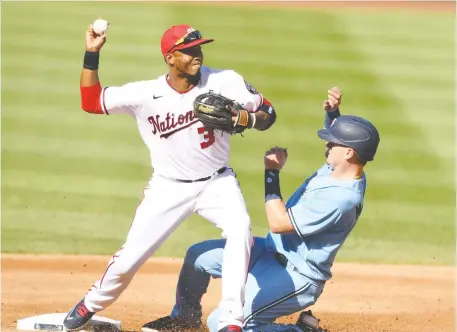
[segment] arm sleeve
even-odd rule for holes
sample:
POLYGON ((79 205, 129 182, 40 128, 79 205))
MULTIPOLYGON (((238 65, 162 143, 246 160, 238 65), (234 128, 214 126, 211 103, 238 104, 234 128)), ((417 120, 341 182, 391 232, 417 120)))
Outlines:
POLYGON ((110 114, 127 113, 133 116, 139 104, 139 96, 138 87, 133 83, 129 83, 122 86, 108 87, 104 87, 101 94, 100 98, 100 102, 101 110, 106 114, 110 114))
POLYGON ((254 88, 239 74, 234 71, 229 71, 227 77, 226 83, 227 89, 226 87, 227 97, 233 99, 243 105, 244 109, 251 112, 256 112, 259 108, 265 101, 264 97, 254 88))
POLYGON ((342 215, 342 213, 334 196, 331 193, 320 190, 308 195, 303 195, 299 202, 287 210, 290 219, 296 231, 302 238, 311 235, 318 233, 328 228, 337 223, 342 215))

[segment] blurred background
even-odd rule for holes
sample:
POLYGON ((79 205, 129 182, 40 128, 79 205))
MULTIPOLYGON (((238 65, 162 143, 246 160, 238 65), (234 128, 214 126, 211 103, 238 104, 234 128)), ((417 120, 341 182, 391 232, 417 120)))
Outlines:
MULTIPOLYGON (((367 166, 368 186, 363 214, 336 261, 423 264, 453 264, 455 248, 454 205, 454 57, 453 12, 442 10, 412 10, 386 4, 384 8, 358 8, 357 4, 332 6, 294 3, 279 8, 279 4, 110 2, 8 2, 2 4, 2 216, 2 252, 64 253, 69 254, 112 254, 122 245, 151 172, 149 154, 139 136, 135 122, 127 116, 93 116, 80 110, 79 75, 82 67, 85 29, 96 18, 103 17, 111 22, 106 45, 101 53, 100 78, 103 85, 120 85, 132 81, 156 78, 167 70, 160 53, 160 38, 165 29, 174 24, 189 24, 217 41, 203 47, 206 66, 236 70, 275 105, 279 117, 275 126, 266 133, 251 131, 232 140, 231 165, 236 171, 252 217, 254 235, 264 236, 268 230, 264 212, 263 157, 265 150, 274 145, 288 147, 289 159, 281 178, 282 194, 287 197, 324 162, 324 144, 315 134, 323 125, 324 111, 320 108, 329 88, 339 86, 344 92, 342 112, 367 117, 380 129, 381 141, 376 160, 367 166)), ((220 231, 207 221, 194 216, 182 224, 155 256, 183 256, 188 246, 197 241, 220 236, 220 231)))

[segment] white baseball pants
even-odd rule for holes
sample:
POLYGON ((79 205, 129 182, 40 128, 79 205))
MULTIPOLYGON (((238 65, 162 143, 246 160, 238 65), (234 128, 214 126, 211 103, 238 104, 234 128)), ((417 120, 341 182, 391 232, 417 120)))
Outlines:
POLYGON ((219 305, 222 314, 220 320, 220 328, 229 325, 237 325, 242 326, 244 319, 243 308, 245 287, 251 250, 252 238, 250 226, 250 218, 237 180, 233 172, 230 168, 223 173, 207 181, 190 183, 184 183, 154 175, 144 193, 144 197, 138 208, 126 240, 120 250, 112 257, 102 278, 93 285, 85 297, 85 304, 90 311, 98 312, 106 308, 114 302, 127 287, 137 271, 153 254, 177 227, 194 212, 208 220, 223 231, 223 235, 227 240, 223 255, 222 280, 222 298, 219 305))

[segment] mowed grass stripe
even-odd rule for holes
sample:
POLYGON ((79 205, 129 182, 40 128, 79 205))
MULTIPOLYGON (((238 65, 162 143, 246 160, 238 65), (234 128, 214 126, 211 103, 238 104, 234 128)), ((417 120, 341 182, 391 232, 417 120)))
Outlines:
POLYGON ((2 115, 2 119, 3 125, 9 121, 19 122, 18 126, 22 126, 24 122, 26 127, 32 122, 39 126, 52 124, 55 126, 59 126, 65 130, 81 130, 82 127, 89 135, 93 135, 93 132, 101 134, 104 131, 108 131, 112 134, 117 133, 113 136, 123 140, 132 140, 132 135, 138 131, 135 121, 130 116, 124 115, 109 116, 88 114, 78 107, 80 105, 74 105, 66 109, 59 107, 44 107, 41 105, 35 108, 35 112, 31 113, 24 113, 24 107, 20 105, 13 105, 8 108, 8 113, 2 115))
MULTIPOLYGON (((127 142, 114 144, 110 144, 109 138, 91 141, 82 139, 73 141, 68 139, 48 138, 38 136, 26 135, 17 134, 5 134, 4 142, 9 145, 2 150, 17 153, 21 152, 34 153, 41 155, 45 155, 48 164, 52 164, 52 158, 66 157, 71 159, 73 163, 82 167, 90 167, 89 160, 93 159, 93 164, 101 168, 109 168, 111 161, 118 161, 126 164, 135 165, 149 165, 149 152, 147 148, 141 145, 140 141, 130 144, 127 142), (84 158, 89 159, 83 163, 84 158), (79 163, 77 158, 82 158, 79 163)), ((22 154, 17 156, 27 157, 27 154, 22 154)), ((34 165, 26 165, 30 167, 34 165)))
POLYGON ((2 252, 39 253, 51 253, 86 254, 96 252, 103 254, 111 254, 116 251, 124 240, 132 221, 134 210, 131 215, 119 213, 106 213, 70 212, 57 209, 43 210, 36 208, 25 209, 21 208, 2 208, 2 218, 13 221, 2 224, 2 252), (26 239, 34 239, 32 241, 26 239))
MULTIPOLYGON (((304 103, 304 106, 297 106, 290 102, 281 101, 282 109, 289 114, 298 117, 303 114, 303 124, 293 124, 297 126, 301 125, 305 128, 309 128, 319 122, 321 127, 323 126, 323 116, 321 107, 316 107, 314 104, 311 108, 308 102, 304 103)), ((430 129, 433 133, 437 133, 449 128, 452 133, 453 125, 453 117, 451 113, 446 111, 434 113, 429 112, 420 116, 414 117, 409 123, 413 125, 430 125, 430 129)), ((399 134, 406 129, 401 119, 396 118, 380 117, 377 120, 377 124, 389 128, 389 135, 386 136, 386 139, 397 139, 408 140, 413 139, 403 133, 399 134), (396 132, 399 133, 397 138, 396 132)), ((350 102, 356 101, 357 96, 352 93, 348 93, 345 97, 345 101, 350 102)), ((377 96, 391 96, 384 92, 377 96)), ((357 113, 357 109, 355 109, 353 113, 357 113)), ((436 103, 436 99, 432 100, 436 103)))
MULTIPOLYGON (((262 69, 267 69, 260 72, 252 73, 253 77, 269 77, 268 73, 272 71, 279 76, 280 80, 286 73, 290 75, 290 79, 294 80, 294 76, 301 77, 306 88, 309 82, 306 78, 305 74, 311 74, 320 72, 322 74, 329 72, 336 73, 351 74, 357 77, 357 71, 354 72, 357 63, 352 59, 335 59, 330 57, 328 53, 318 53, 314 55, 306 54, 306 65, 297 65, 297 62, 304 62, 303 57, 295 54, 282 56, 281 59, 285 63, 279 63, 273 59, 262 60, 262 63, 258 65, 262 69)), ((411 81, 413 85, 418 80, 422 80, 434 82, 452 84, 452 77, 446 77, 438 80, 434 79, 437 69, 445 70, 449 69, 449 64, 440 62, 435 64, 429 63, 421 66, 421 70, 417 70, 418 63, 411 63, 406 60, 404 61, 397 59, 395 64, 386 65, 379 62, 379 73, 384 75, 391 79, 397 78, 399 82, 411 81)), ((231 51, 234 52, 231 61, 235 66, 247 66, 258 58, 258 54, 247 56, 237 53, 242 51, 231 51)), ((205 52, 211 54, 211 60, 206 60, 207 63, 221 62, 228 57, 226 52, 219 52, 211 50, 208 45, 205 52)), ((317 76, 318 80, 329 80, 325 75, 317 76)), ((270 75, 270 79, 265 81, 266 84, 272 81, 270 75)), ((421 57, 416 57, 417 61, 420 63, 421 57)), ((369 88, 365 85, 365 89, 369 88)))
POLYGON ((139 181, 143 180, 146 183, 151 174, 151 166, 145 164, 133 162, 129 160, 95 159, 90 156, 75 156, 73 153, 66 156, 58 156, 51 154, 28 153, 5 150, 3 152, 3 178, 7 177, 10 171, 18 170, 35 172, 39 172, 45 174, 62 174, 70 176, 97 176, 128 181, 139 181))
MULTIPOLYGON (((1 190, 9 194, 5 195, 2 203, 4 207, 9 208, 37 209, 44 210, 64 210, 77 212, 80 211, 96 213, 99 212, 108 213, 131 214, 134 208, 141 202, 142 192, 138 190, 138 197, 120 196, 109 194, 104 195, 93 193, 67 193, 61 190, 51 191, 44 191, 40 189, 26 188, 4 185, 1 190)), ((5 218, 3 224, 7 225, 14 222, 5 218)))
MULTIPOLYGON (((83 139, 81 136, 81 127, 69 124, 65 126, 61 125, 60 119, 54 119, 50 117, 41 121, 33 120, 26 118, 19 118, 13 119, 6 117, 3 120, 4 125, 8 127, 11 132, 12 140, 18 139, 16 132, 33 133, 36 126, 40 126, 42 131, 40 138, 45 139, 62 139, 71 143, 73 141, 79 144, 87 144, 89 147, 93 143, 97 144, 97 140, 106 140, 107 144, 125 146, 130 144, 138 151, 143 151, 139 145, 140 141, 140 136, 135 119, 127 115, 120 115, 120 118, 124 119, 124 123, 123 127, 118 127, 114 132, 110 125, 110 121, 113 116, 95 115, 90 115, 81 111, 80 116, 88 123, 93 122, 92 130, 85 130, 83 139), (96 116, 100 120, 105 120, 104 122, 98 121, 93 121, 96 116), (137 133, 137 137, 132 137, 132 133, 137 133)), ((25 135, 24 140, 29 141, 33 140, 25 135)), ((9 134, 5 137, 9 139, 9 134)))
POLYGON ((89 233, 97 229, 108 237, 118 237, 120 229, 128 229, 136 209, 132 209, 130 214, 124 214, 105 212, 71 211, 60 209, 45 210, 47 209, 30 209, 24 210, 19 208, 7 207, 2 211, 5 215, 15 220, 14 224, 14 228, 26 230, 32 228, 36 231, 41 230, 42 232, 57 229, 61 226, 65 226, 62 229, 62 235, 70 235, 76 231, 83 231, 89 233), (106 225, 111 225, 107 229, 103 230, 106 225))
MULTIPOLYGON (((413 38, 411 36, 400 39, 398 45, 392 45, 391 41, 393 37, 388 37, 377 41, 370 50, 380 58, 395 65, 408 67, 419 64, 422 66, 429 67, 433 66, 443 70, 447 66, 452 65, 453 61, 452 52, 449 52, 449 45, 447 45, 448 40, 436 41, 434 42, 438 44, 434 47, 429 44, 427 40, 420 33, 413 38), (420 42, 421 46, 420 48, 411 48, 409 43, 405 43, 405 40, 411 42, 411 38, 415 42, 420 42), (401 58, 397 57, 401 53, 401 58)), ((373 39, 373 35, 367 35, 362 37, 354 37, 351 39, 355 42, 363 43, 373 39)))
POLYGON ((412 245, 417 245, 417 243, 422 243, 426 241, 428 245, 435 246, 441 245, 448 247, 454 245, 454 229, 452 225, 441 223, 433 225, 430 222, 426 223, 420 223, 404 222, 404 220, 385 220, 382 229, 380 230, 376 220, 365 218, 354 232, 354 241, 360 233, 363 239, 369 239, 378 240, 381 238, 387 238, 391 241, 404 242, 402 243, 408 242, 412 245), (414 226, 420 226, 421 230, 420 234, 416 234, 416 230, 413 229, 414 226), (396 230, 394 233, 391 233, 392 228, 396 230))
MULTIPOLYGON (((381 223, 384 220, 395 221, 400 223, 411 224, 409 223, 427 224, 433 226, 448 226, 453 227, 453 225, 449 223, 447 218, 454 215, 454 208, 444 202, 425 204, 420 205, 413 202, 408 203, 397 200, 387 199, 383 200, 378 199, 374 200, 367 200, 364 206, 364 217, 359 224, 364 224, 365 218, 373 223, 372 226, 390 230, 392 230, 381 223)), ((411 230, 416 231, 416 227, 412 227, 411 230)))
MULTIPOLYGON (((410 264, 437 265, 450 265, 454 264, 454 256, 449 254, 449 246, 445 246, 439 243, 437 244, 418 245, 409 241, 402 241, 397 239, 393 240, 386 238, 365 237, 365 235, 357 236, 356 230, 351 236, 349 241, 344 244, 344 249, 339 252, 338 261, 355 261, 363 263, 378 262, 388 264, 402 264, 407 261, 410 264), (395 251, 394 255, 390 253, 386 248, 390 248, 395 251)), ((415 237, 412 233, 410 237, 415 237)))
POLYGON ((29 188, 33 190, 40 190, 44 192, 58 192, 72 194, 87 194, 113 196, 136 198, 140 196, 147 184, 146 181, 121 180, 111 177, 102 178, 97 176, 58 175, 54 174, 42 174, 29 170, 25 171, 9 170, 5 170, 5 176, 2 182, 3 186, 19 188, 25 189, 29 188))

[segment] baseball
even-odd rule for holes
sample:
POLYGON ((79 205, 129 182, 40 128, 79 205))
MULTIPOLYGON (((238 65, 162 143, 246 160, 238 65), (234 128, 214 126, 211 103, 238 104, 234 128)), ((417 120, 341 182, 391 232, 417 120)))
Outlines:
POLYGON ((98 19, 94 21, 92 25, 93 29, 94 32, 98 35, 105 33, 106 33, 109 27, 109 22, 105 20, 101 19, 98 19))

